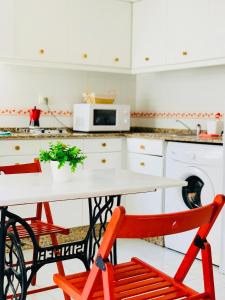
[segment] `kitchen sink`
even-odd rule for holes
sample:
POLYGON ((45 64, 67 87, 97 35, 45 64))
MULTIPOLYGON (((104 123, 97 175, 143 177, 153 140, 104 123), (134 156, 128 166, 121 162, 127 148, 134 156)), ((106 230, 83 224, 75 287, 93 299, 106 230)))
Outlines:
POLYGON ((196 137, 196 135, 194 134, 169 134, 169 136, 174 137, 196 137))

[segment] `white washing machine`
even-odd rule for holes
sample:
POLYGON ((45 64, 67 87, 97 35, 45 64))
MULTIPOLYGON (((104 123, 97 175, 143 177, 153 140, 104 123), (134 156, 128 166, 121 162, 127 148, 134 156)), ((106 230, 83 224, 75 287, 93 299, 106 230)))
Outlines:
MULTIPOLYGON (((186 210, 210 203, 216 194, 222 193, 222 179, 223 157, 223 147, 219 145, 197 144, 193 143, 169 142, 167 147, 166 162, 166 177, 188 181, 188 186, 181 188, 176 188, 166 189, 165 194, 165 211, 166 213, 186 210)), ((191 231, 165 237, 165 246, 169 248, 180 252, 185 253, 193 238, 197 230, 193 230, 191 231)), ((212 248, 213 264, 220 265, 221 227, 221 217, 219 217, 216 222, 209 236, 208 240, 210 241, 212 248)))

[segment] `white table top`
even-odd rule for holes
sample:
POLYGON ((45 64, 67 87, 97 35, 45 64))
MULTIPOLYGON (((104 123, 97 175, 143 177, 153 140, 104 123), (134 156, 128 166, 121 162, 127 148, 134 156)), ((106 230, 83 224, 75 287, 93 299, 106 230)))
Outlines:
POLYGON ((181 181, 160 177, 134 173, 126 170, 96 170, 94 171, 81 171, 74 175, 73 180, 68 182, 60 183, 53 182, 51 175, 47 173, 26 174, 12 175, 6 175, 0 176, 0 206, 9 206, 13 205, 33 203, 71 200, 82 199, 90 197, 113 195, 121 195, 154 191, 156 188, 181 187, 186 185, 186 181, 181 181))

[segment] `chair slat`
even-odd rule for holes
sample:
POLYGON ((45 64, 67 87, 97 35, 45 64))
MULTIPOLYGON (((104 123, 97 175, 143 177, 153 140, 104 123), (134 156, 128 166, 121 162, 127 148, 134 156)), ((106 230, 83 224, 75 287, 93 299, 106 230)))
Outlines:
POLYGON ((206 206, 198 209, 181 212, 169 214, 144 216, 126 215, 123 220, 123 223, 118 232, 117 237, 120 238, 140 238, 160 236, 174 234, 186 231, 191 230, 205 224, 209 223, 213 213, 214 204, 210 204, 206 206))

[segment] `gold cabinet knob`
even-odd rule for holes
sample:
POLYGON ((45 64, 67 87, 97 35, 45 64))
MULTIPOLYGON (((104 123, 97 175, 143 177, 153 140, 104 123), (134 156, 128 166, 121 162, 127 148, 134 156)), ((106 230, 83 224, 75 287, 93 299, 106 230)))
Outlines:
POLYGON ((87 59, 88 58, 88 54, 86 53, 83 54, 83 59, 87 59))
POLYGON ((187 56, 188 54, 188 52, 187 51, 183 51, 182 54, 182 56, 187 56))
POLYGON ((101 162, 102 163, 104 164, 108 161, 106 159, 102 159, 101 162))
POLYGON ((141 144, 140 147, 141 150, 145 150, 145 145, 141 144))
POLYGON ((39 54, 42 55, 46 54, 45 53, 45 50, 43 48, 39 50, 39 54))
POLYGON ((119 62, 120 61, 119 57, 117 57, 113 60, 116 62, 119 62))
POLYGON ((144 167, 145 165, 145 163, 144 162, 140 162, 140 166, 144 167))
POLYGON ((102 143, 102 147, 106 147, 108 145, 105 143, 106 142, 102 143))
POLYGON ((151 59, 149 57, 145 57, 145 61, 149 61, 151 59))
POLYGON ((18 145, 16 145, 15 148, 16 151, 19 151, 20 150, 20 146, 18 145))

